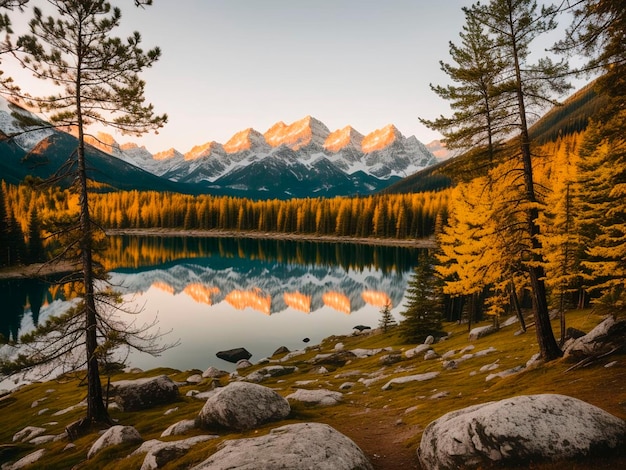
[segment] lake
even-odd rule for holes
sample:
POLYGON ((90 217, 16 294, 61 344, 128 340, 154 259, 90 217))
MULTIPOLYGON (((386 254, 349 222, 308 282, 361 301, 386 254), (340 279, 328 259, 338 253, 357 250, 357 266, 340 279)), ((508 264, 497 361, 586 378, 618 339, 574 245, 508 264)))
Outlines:
MULTIPOLYGON (((420 250, 416 248, 297 241, 252 239, 112 236, 104 260, 113 287, 123 295, 125 309, 140 311, 132 318, 137 324, 150 323, 157 317, 160 332, 168 332, 163 342, 180 341, 180 345, 166 351, 159 357, 133 353, 128 360, 129 365, 146 369, 162 366, 185 370, 213 366, 226 370, 234 370, 234 365, 216 357, 218 351, 244 346, 252 355, 252 363, 270 355, 281 345, 293 350, 306 347, 305 338, 315 345, 328 336, 350 334, 358 324, 377 328, 381 309, 389 301, 395 320, 400 320, 406 286, 418 261, 420 250)), ((0 333, 5 337, 16 338, 51 315, 66 308, 71 294, 61 286, 50 286, 40 281, 5 281, 0 284, 0 295, 7 300, 0 316, 0 333)))

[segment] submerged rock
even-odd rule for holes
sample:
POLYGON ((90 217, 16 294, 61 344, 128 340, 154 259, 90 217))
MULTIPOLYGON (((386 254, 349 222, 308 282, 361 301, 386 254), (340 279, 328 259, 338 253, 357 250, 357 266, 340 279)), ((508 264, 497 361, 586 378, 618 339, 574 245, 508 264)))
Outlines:
POLYGON ((219 358, 231 363, 236 363, 243 359, 249 360, 252 356, 252 354, 242 347, 236 348, 228 350, 216 352, 216 356, 219 358))

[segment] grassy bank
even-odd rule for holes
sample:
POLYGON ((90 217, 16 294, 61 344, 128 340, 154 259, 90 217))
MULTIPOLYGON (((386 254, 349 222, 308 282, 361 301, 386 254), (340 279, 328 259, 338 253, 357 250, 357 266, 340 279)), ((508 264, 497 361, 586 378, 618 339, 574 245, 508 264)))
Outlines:
MULTIPOLYGON (((284 363, 298 366, 296 373, 261 382, 286 396, 299 388, 338 390, 346 382, 354 382, 352 388, 345 391, 342 404, 329 407, 310 406, 293 402, 290 418, 244 434, 220 433, 220 439, 197 445, 167 468, 185 468, 203 460, 225 439, 259 436, 280 425, 305 421, 315 421, 329 424, 355 441, 364 451, 377 469, 419 468, 415 452, 424 428, 432 421, 445 413, 471 405, 523 394, 560 393, 584 400, 626 420, 626 354, 615 354, 584 367, 572 367, 574 363, 563 360, 528 368, 514 375, 486 380, 488 375, 523 365, 538 350, 533 328, 524 334, 515 335, 517 324, 470 343, 465 325, 445 324, 450 339, 432 345, 438 355, 455 350, 455 358, 460 358, 463 347, 475 346, 469 353, 494 349, 494 351, 459 362, 457 369, 445 370, 438 359, 425 361, 422 355, 387 366, 381 366, 380 359, 385 352, 366 358, 355 359, 342 367, 325 366, 330 372, 319 374, 319 366, 309 361, 321 352, 331 352, 340 341, 346 349, 391 348, 395 351, 408 350, 416 345, 404 344, 396 331, 358 336, 328 338, 319 345, 307 348, 307 352, 284 363), (430 381, 395 384, 388 390, 381 389, 391 378, 423 373, 438 370, 441 375, 430 381), (375 379, 369 386, 359 382, 359 378, 375 379)), ((50 434, 60 434, 66 425, 82 416, 84 409, 76 409, 57 416, 53 414, 80 402, 87 393, 77 378, 68 377, 50 382, 29 385, 0 400, 3 425, 0 430, 0 441, 3 445, 0 461, 13 461, 37 448, 29 444, 10 445, 14 434, 27 426, 44 426, 50 434)), ((133 469, 141 467, 144 455, 125 458, 136 446, 108 449, 86 463, 86 452, 98 436, 95 432, 74 442, 76 447, 64 450, 67 440, 46 444, 45 468, 133 469)), ((185 395, 190 390, 209 390, 212 386, 208 378, 200 384, 180 386, 181 397, 177 403, 141 412, 128 413, 112 410, 110 415, 121 424, 135 426, 145 440, 158 438, 168 426, 180 420, 194 418, 204 403, 185 395), (165 410, 177 408, 172 414, 164 415, 165 410)), ((540 464, 532 468, 569 469, 626 468, 626 455, 562 463, 540 464)), ((602 319, 589 311, 578 311, 567 314, 568 325, 587 332, 602 319)), ((197 371, 177 371, 164 369, 132 374, 115 375, 112 380, 131 379, 164 373, 181 382, 197 371)), ((174 440, 208 432, 196 430, 187 435, 163 439, 174 440)), ((263 366, 257 365, 240 371, 240 375, 246 375, 263 366)), ((229 380, 221 378, 221 386, 229 380)), ((558 335, 558 324, 553 325, 558 335)))

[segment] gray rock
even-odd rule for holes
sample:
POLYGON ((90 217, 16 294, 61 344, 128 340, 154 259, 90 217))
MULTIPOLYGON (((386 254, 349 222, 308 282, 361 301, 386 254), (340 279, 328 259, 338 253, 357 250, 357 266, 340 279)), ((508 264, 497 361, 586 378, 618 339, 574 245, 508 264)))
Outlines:
POLYGON ((32 465, 39 461, 43 457, 46 452, 46 449, 39 449, 27 455, 21 459, 14 463, 9 465, 3 465, 2 468, 4 470, 18 470, 32 465))
POLYGON ((228 371, 222 371, 212 366, 210 367, 209 367, 203 372, 202 377, 205 378, 219 378, 228 375, 228 371))
POLYGON ((186 379, 186 382, 190 384, 198 384, 203 381, 201 380, 203 379, 202 375, 198 374, 193 374, 186 379))
POLYGON ((584 336, 569 341, 564 349, 564 357, 579 360, 588 357, 601 355, 614 350, 624 350, 626 343, 626 320, 621 320, 617 321, 614 316, 609 316, 584 336))
POLYGON ((236 365, 236 369, 238 370, 243 369, 250 367, 254 366, 253 365, 249 360, 245 359, 240 359, 242 360, 237 361, 236 365))
POLYGON ((179 395, 178 387, 170 378, 165 375, 160 376, 133 380, 116 381, 111 383, 112 392, 115 396, 115 402, 120 406, 123 411, 136 411, 174 402, 178 399, 179 395))
POLYGON ((224 442, 221 448, 206 460, 191 470, 224 470, 228 469, 249 470, 307 469, 326 470, 373 470, 373 467, 359 447, 350 439, 326 424, 314 423, 300 423, 275 428, 267 435, 255 438, 230 440, 224 442))
POLYGON ((483 326, 474 328, 469 332, 469 340, 476 340, 496 332, 498 330, 492 325, 483 326))
POLYGON ((161 468, 171 461, 175 460, 183 455, 192 447, 199 443, 218 438, 220 436, 212 435, 201 435, 182 440, 165 442, 154 439, 145 442, 130 455, 136 455, 146 453, 145 457, 140 470, 155 470, 161 468))
POLYGON ((456 354, 457 351, 455 350, 450 350, 446 352, 441 356, 442 360, 447 360, 449 359, 456 354))
POLYGON ((287 400, 290 400, 325 406, 335 405, 341 402, 343 397, 342 393, 323 389, 308 390, 304 389, 299 389, 287 396, 287 400))
POLYGON ((261 424, 286 418, 291 411, 288 401, 273 390, 269 388, 256 384, 244 382, 233 382, 226 386, 217 390, 206 402, 199 414, 197 420, 198 426, 210 428, 217 427, 241 431, 252 429, 261 424))
POLYGON ((339 367, 344 365, 348 362, 353 360, 357 358, 357 355, 350 351, 342 350, 328 355, 324 354, 320 354, 314 359, 313 363, 317 365, 321 364, 335 366, 339 367))
POLYGON ((290 374, 296 371, 298 367, 292 366, 272 365, 274 366, 268 366, 260 369, 247 375, 244 380, 255 383, 258 383, 269 378, 282 376, 290 374))
POLYGON ((626 445, 626 422, 594 406, 571 397, 560 395, 545 394, 541 395, 521 396, 473 406, 446 414, 428 425, 424 431, 418 451, 419 460, 424 468, 438 470, 477 467, 491 467, 545 460, 562 460, 595 455, 626 445))
POLYGON ((31 444, 36 445, 40 445, 47 444, 47 443, 55 441, 58 437, 55 435, 42 435, 37 437, 36 437, 28 441, 31 444))
POLYGON ((339 388, 341 390, 348 390, 354 387, 355 383, 353 382, 345 382, 341 384, 339 388))
POLYGON ((424 342, 424 344, 428 345, 432 345, 433 344, 435 340, 433 336, 432 335, 428 335, 430 336, 427 336, 424 342))
POLYGON ((184 434, 195 428, 195 420, 191 419, 182 420, 175 423, 168 427, 161 435, 161 437, 167 437, 171 436, 184 434))
POLYGON ((420 381, 418 382, 430 380, 438 376, 440 372, 426 372, 428 373, 419 374, 408 376, 398 377, 391 380, 386 383, 382 388, 382 390, 387 390, 391 389, 393 384, 401 384, 416 381, 420 381))
POLYGON ((12 437, 12 442, 26 442, 38 436, 43 435, 47 431, 45 428, 32 426, 28 426, 14 434, 13 439, 12 437))
POLYGON ((111 446, 118 445, 123 443, 138 442, 144 441, 138 431, 133 426, 126 426, 118 425, 112 427, 107 430, 97 439, 88 452, 87 457, 89 459, 93 457, 97 453, 102 450, 111 446))
POLYGON ((382 365, 391 365, 396 363, 402 361, 402 355, 399 353, 393 353, 385 355, 384 355, 380 357, 379 362, 382 365))
POLYGON ((286 346, 282 346, 273 352, 272 357, 278 355, 284 354, 288 354, 290 351, 286 346))
POLYGON ((430 345, 422 344, 414 348, 408 350, 404 353, 407 358, 412 358, 424 352, 428 351, 432 347, 430 345))
POLYGON ((424 360, 431 360, 435 359, 439 357, 437 353, 433 350, 431 349, 426 352, 424 356, 424 360))
POLYGON ((384 351, 392 352, 392 348, 376 348, 370 349, 360 348, 356 348, 349 351, 357 357, 360 358, 365 358, 373 356, 378 354, 384 351))

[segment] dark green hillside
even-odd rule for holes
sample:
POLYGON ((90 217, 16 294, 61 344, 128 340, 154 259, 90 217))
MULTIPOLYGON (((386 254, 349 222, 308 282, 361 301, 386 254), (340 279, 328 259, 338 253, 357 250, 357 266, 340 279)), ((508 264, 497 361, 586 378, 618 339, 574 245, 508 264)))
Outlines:
MULTIPOLYGON (((58 132, 39 142, 30 152, 26 152, 10 140, 0 141, 0 175, 7 183, 18 184, 28 175, 46 179, 59 172, 64 173, 61 169, 76 150, 77 142, 75 138, 69 134, 58 132)), ((93 147, 89 147, 87 151, 88 177, 106 187, 117 190, 144 190, 167 191, 185 193, 195 192, 192 185, 183 185, 163 179, 130 164, 109 155, 93 147)))
MULTIPOLYGON (((541 144, 556 140, 559 136, 563 136, 584 130, 588 124, 589 118, 595 115, 601 108, 606 99, 595 92, 593 82, 571 96, 561 105, 550 110, 529 129, 531 136, 537 143, 541 144)), ((484 154, 479 151, 473 150, 420 171, 389 186, 382 192, 389 193, 402 193, 428 191, 442 189, 449 187, 456 181, 466 181, 483 174, 491 165, 484 154)), ((505 148, 501 155, 509 154, 505 148)), ((506 145, 517 144, 510 141, 506 145)))

